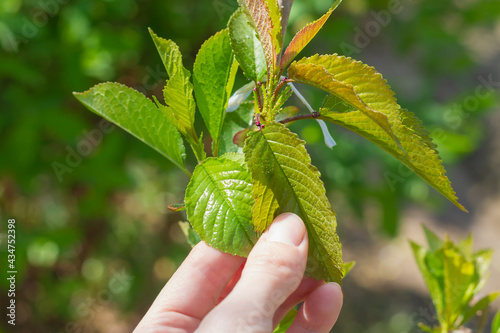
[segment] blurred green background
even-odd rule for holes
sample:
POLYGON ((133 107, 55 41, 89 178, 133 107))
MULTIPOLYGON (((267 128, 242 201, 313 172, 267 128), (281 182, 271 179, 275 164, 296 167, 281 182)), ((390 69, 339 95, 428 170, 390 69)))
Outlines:
MULTIPOLYGON (((17 324, 14 331, 2 317, 0 330, 23 332, 130 332, 190 249, 177 223, 186 215, 167 211, 166 204, 181 203, 188 178, 153 150, 120 129, 100 130, 100 119, 77 102, 70 93, 85 90, 102 81, 119 81, 148 95, 160 95, 166 75, 146 27, 151 27, 158 35, 174 40, 183 52, 185 66, 191 68, 198 49, 204 40, 223 28, 236 6, 236 0, 183 1, 135 0, 1 0, 0 5, 0 249, 2 265, 7 262, 6 241, 7 219, 16 218, 17 324), (73 153, 85 145, 85 157, 73 153)), ((407 239, 422 240, 421 222, 443 235, 445 231, 458 238, 472 231, 478 247, 497 247, 488 290, 500 279, 499 247, 500 219, 500 123, 499 111, 500 71, 500 2, 496 0, 345 0, 303 54, 343 53, 375 67, 395 90, 399 103, 420 117, 435 140, 461 202, 471 211, 465 215, 387 154, 369 142, 337 126, 329 127, 338 144, 332 151, 324 146, 319 128, 313 120, 291 126, 306 142, 314 164, 319 168, 337 216, 346 259, 359 262, 344 282, 344 309, 334 332, 400 333, 417 332, 416 321, 429 322, 430 304, 409 249, 407 239)), ((294 0, 288 35, 324 13, 331 6, 331 0, 294 0)), ((303 88, 313 107, 320 107, 324 93, 303 88)), ((1 291, 2 309, 7 302, 7 283, 2 268, 1 291)))

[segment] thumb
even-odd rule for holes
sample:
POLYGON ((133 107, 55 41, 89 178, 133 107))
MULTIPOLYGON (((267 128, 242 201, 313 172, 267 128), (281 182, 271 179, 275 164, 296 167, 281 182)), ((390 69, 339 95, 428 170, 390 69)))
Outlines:
POLYGON ((287 213, 278 216, 256 244, 249 255, 240 279, 232 291, 205 319, 200 327, 219 328, 218 332, 232 331, 237 327, 236 331, 253 332, 272 331, 273 316, 277 309, 299 285, 303 277, 307 260, 308 240, 305 226, 301 219, 295 214, 287 213), (224 319, 225 323, 220 319, 224 319))

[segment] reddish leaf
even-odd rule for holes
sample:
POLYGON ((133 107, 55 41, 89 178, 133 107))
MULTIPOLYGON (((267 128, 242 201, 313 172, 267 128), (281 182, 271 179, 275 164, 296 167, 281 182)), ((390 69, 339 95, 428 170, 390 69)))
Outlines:
POLYGON ((312 39, 323 26, 330 16, 333 11, 335 10, 342 0, 336 0, 327 13, 325 13, 322 17, 311 23, 307 25, 303 28, 295 35, 285 51, 280 63, 281 70, 284 70, 302 50, 312 39))

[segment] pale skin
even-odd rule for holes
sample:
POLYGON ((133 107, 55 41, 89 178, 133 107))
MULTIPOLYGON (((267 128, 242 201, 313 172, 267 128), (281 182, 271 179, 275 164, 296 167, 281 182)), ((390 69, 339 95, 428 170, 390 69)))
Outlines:
POLYGON ((335 323, 341 310, 343 298, 340 286, 335 283, 327 283, 303 277, 307 260, 308 242, 306 229, 301 219, 293 214, 286 213, 277 217, 269 229, 263 234, 246 259, 221 252, 202 242, 195 246, 183 263, 162 290, 135 330, 136 333, 151 332, 185 333, 192 332, 219 332, 270 333, 291 308, 303 301, 295 320, 287 332, 298 333, 329 332, 335 323))

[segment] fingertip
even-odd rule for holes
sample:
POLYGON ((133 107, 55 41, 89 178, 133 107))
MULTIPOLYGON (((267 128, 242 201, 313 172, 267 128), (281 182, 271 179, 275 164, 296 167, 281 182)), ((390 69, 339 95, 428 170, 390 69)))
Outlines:
POLYGON ((293 213, 284 213, 275 218, 273 222, 267 231, 267 236, 266 240, 269 241, 279 242, 290 245, 295 246, 300 246, 306 240, 307 236, 306 228, 301 218, 297 215, 293 213))
POLYGON ((322 285, 307 296, 297 315, 297 316, 289 331, 290 332, 307 332, 311 331, 328 332, 336 322, 341 310, 343 302, 343 295, 342 290, 339 284, 333 282, 322 285))

